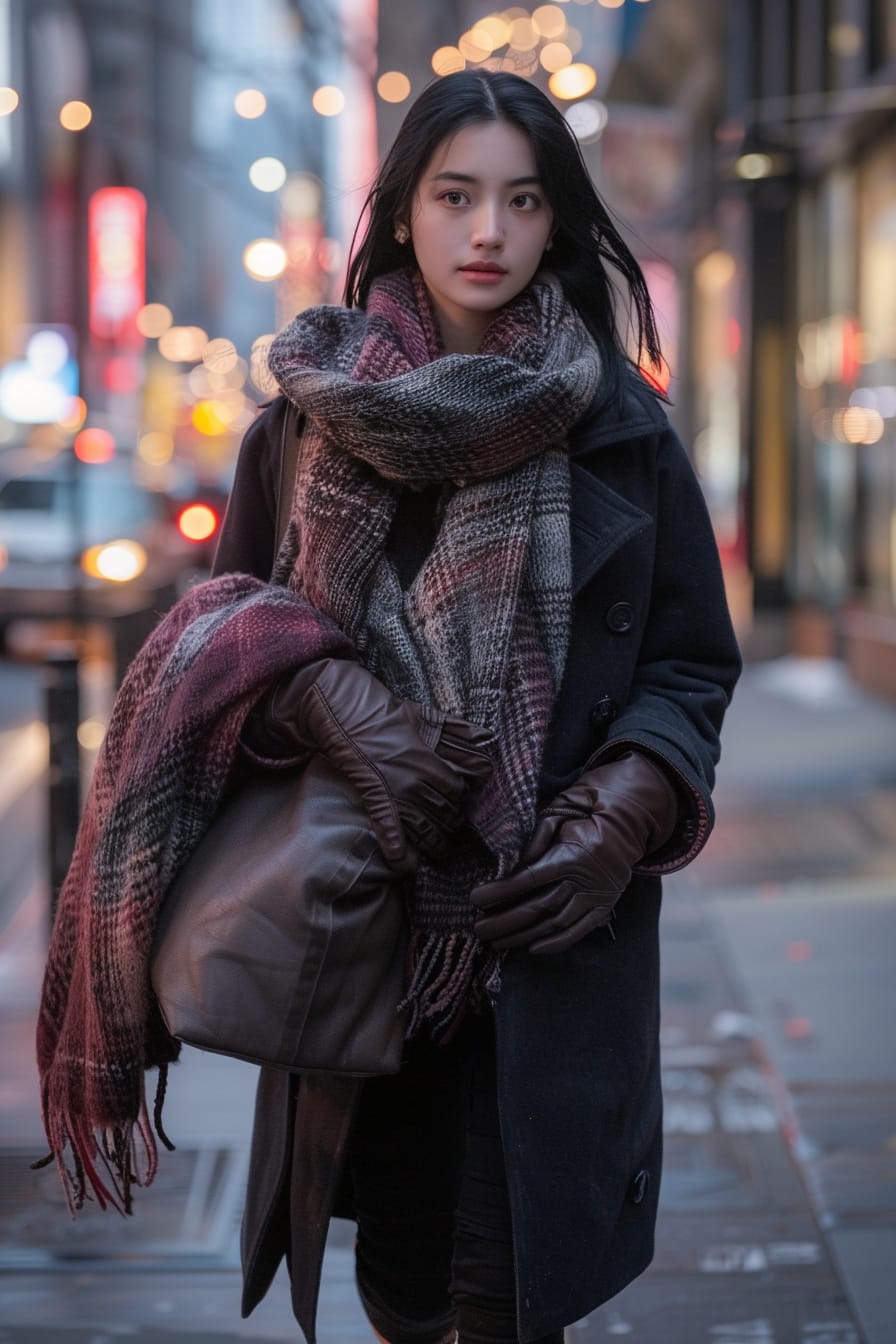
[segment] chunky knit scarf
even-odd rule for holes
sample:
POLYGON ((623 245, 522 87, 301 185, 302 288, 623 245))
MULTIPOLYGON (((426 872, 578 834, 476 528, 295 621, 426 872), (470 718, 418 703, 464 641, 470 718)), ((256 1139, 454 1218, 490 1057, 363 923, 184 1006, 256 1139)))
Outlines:
POLYGON ((228 575, 194 587, 166 616, 137 655, 118 693, 81 820, 73 859, 61 889, 46 967, 36 1033, 44 1126, 52 1153, 41 1165, 56 1159, 72 1212, 92 1193, 99 1203, 129 1211, 131 1184, 149 1184, 156 1168, 156 1145, 145 1102, 144 1071, 156 1065, 160 1071, 156 1102, 156 1131, 167 1145, 160 1119, 167 1065, 178 1056, 179 1046, 165 1029, 150 989, 149 959, 155 923, 165 893, 214 816, 234 762, 243 721, 258 697, 286 671, 319 657, 352 655, 351 644, 331 621, 290 592, 246 575, 228 575))
POLYGON ((423 1019, 436 1036, 450 1029, 470 986, 495 983, 496 960, 473 935, 472 887, 512 869, 534 821, 542 749, 566 658, 571 602, 567 432, 590 405, 601 377, 598 352, 556 280, 542 276, 492 320, 477 355, 444 355, 427 292, 417 269, 404 269, 374 283, 365 311, 323 307, 301 314, 272 344, 268 362, 281 387, 306 418, 291 523, 279 561, 285 581, 349 635, 365 665, 396 694, 457 714, 493 731, 497 745, 494 774, 471 810, 472 829, 437 866, 420 867, 411 909, 413 971, 407 999, 412 1033, 423 1019), (388 556, 387 541, 400 490, 434 485, 443 485, 443 513, 433 549, 406 593, 388 556))

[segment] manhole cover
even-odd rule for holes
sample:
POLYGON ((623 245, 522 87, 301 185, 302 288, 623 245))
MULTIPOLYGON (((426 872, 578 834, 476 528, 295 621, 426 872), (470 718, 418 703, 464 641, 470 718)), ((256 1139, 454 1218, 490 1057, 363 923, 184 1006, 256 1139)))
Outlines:
POLYGON ((247 1154, 232 1149, 193 1149, 160 1154, 159 1172, 150 1188, 134 1191, 134 1216, 123 1218, 113 1210, 104 1213, 89 1202, 73 1222, 69 1217, 61 1184, 54 1169, 29 1170, 35 1153, 8 1150, 0 1154, 0 1269, 82 1268, 85 1262, 126 1262, 130 1268, 159 1266, 160 1261, 176 1261, 181 1268, 214 1262, 228 1267, 237 1263, 237 1236, 244 1192, 247 1154))

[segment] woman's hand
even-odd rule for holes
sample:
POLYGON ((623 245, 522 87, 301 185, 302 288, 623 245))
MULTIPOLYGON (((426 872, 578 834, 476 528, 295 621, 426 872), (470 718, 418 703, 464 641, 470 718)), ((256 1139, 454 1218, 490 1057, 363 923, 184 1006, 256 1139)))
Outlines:
POLYGON ((614 907, 631 879, 632 868, 670 837, 678 817, 678 798, 669 778, 643 754, 634 752, 583 774, 575 784, 559 795, 542 815, 522 856, 521 867, 509 877, 474 889, 470 898, 484 913, 475 926, 477 935, 500 950, 523 947, 534 953, 562 952, 611 919, 614 907))
POLYGON ((347 659, 326 659, 309 665, 281 680, 254 711, 243 738, 253 755, 273 758, 320 752, 347 777, 358 793, 387 862, 403 871, 414 871, 418 851, 436 857, 449 836, 464 820, 464 804, 469 788, 478 786, 491 774, 490 734, 460 719, 394 697, 381 682, 358 663, 347 659))

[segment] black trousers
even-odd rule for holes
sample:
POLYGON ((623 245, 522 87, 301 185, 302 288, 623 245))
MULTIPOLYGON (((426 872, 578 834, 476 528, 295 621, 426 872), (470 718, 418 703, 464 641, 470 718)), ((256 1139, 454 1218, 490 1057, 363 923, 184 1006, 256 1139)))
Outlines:
MULTIPOLYGON (((359 1293, 373 1327, 392 1344, 438 1344, 458 1332, 459 1344, 517 1344, 516 1290, 510 1213, 497 1107, 494 1032, 490 1015, 468 1020, 451 1043, 438 1047, 427 1041, 410 1042, 400 1074, 365 1082, 349 1146, 349 1172, 353 1185, 358 1228, 356 1264, 359 1293)), ((536 1344, 562 1344, 562 1330, 536 1344)))

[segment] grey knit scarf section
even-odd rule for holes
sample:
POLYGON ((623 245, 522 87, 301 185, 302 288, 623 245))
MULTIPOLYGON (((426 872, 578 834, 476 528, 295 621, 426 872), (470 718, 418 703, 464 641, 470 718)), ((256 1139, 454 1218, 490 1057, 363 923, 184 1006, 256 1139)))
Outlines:
POLYGON ((354 643, 364 664, 396 694, 461 715, 495 733, 495 774, 471 807, 469 830, 439 865, 421 865, 411 904, 415 966, 409 996, 414 1024, 425 1018, 436 1033, 451 1026, 470 982, 487 980, 495 965, 471 932, 477 914, 468 897, 473 886, 511 870, 533 825, 544 740, 566 660, 571 606, 567 431, 588 409, 600 381, 598 350, 555 279, 544 275, 495 317, 476 355, 444 355, 426 288, 415 269, 389 274, 373 286, 365 311, 322 307, 301 314, 273 343, 268 360, 280 386, 305 416, 292 518, 278 562, 283 581, 335 620, 354 643), (432 550, 408 590, 404 592, 386 548, 400 490, 443 484, 440 524, 432 550))

